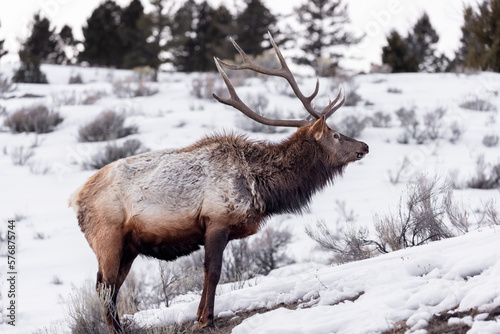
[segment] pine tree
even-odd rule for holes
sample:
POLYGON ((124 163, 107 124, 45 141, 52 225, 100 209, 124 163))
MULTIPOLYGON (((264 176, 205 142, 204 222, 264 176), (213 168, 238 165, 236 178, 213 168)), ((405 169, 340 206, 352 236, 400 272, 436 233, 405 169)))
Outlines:
POLYGON ((65 65, 69 63, 74 63, 76 60, 76 56, 78 52, 77 49, 77 42, 74 38, 72 30, 68 25, 64 25, 57 36, 58 45, 56 49, 60 50, 60 56, 56 60, 55 64, 61 64, 65 65))
POLYGON ((266 39, 268 30, 273 36, 277 31, 276 26, 277 19, 263 3, 261 0, 245 0, 246 7, 242 12, 237 15, 236 21, 239 28, 236 33, 238 38, 237 41, 240 46, 247 54, 256 56, 262 53, 265 49, 263 43, 266 39))
POLYGON ((222 4, 213 12, 212 25, 213 32, 210 34, 213 36, 212 47, 213 55, 223 59, 233 59, 237 51, 235 49, 232 44, 228 42, 228 38, 231 37, 236 38, 237 31, 238 27, 235 20, 229 10, 222 4))
POLYGON ((180 71, 190 72, 195 71, 210 71, 215 69, 215 65, 213 59, 214 56, 225 58, 227 57, 232 58, 235 51, 230 51, 230 46, 225 39, 228 35, 231 35, 234 28, 234 22, 230 13, 225 6, 221 6, 215 11, 206 0, 197 5, 194 1, 187 0, 175 15, 171 29, 172 29, 173 40, 170 44, 173 56, 173 64, 180 71))
POLYGON ((418 72, 418 63, 416 58, 410 54, 408 44, 406 40, 396 31, 392 30, 387 38, 388 45, 383 47, 382 60, 383 63, 389 65, 391 68, 393 73, 406 72, 418 72))
POLYGON ((456 56, 457 63, 463 66, 483 70, 491 70, 496 72, 500 72, 500 0, 486 0, 479 5, 478 12, 469 6, 464 9, 464 23, 462 30, 461 46, 456 56))
POLYGON ((154 43, 148 42, 148 38, 152 35, 152 22, 149 16, 144 15, 144 8, 139 0, 132 0, 130 4, 123 9, 120 21, 119 35, 122 43, 123 51, 123 64, 124 68, 131 68, 150 65, 157 66, 159 49, 157 50, 154 43))
POLYGON ((192 42, 189 42, 190 38, 194 33, 194 22, 197 9, 197 5, 194 0, 187 0, 177 11, 172 21, 171 28, 172 39, 166 44, 172 54, 172 64, 180 71, 189 71, 189 59, 194 51, 194 46, 192 42))
POLYGON ((123 58, 124 50, 120 36, 120 22, 122 11, 121 7, 111 0, 107 0, 96 8, 87 20, 87 25, 82 28, 84 39, 83 43, 84 49, 78 56, 79 62, 88 62, 90 65, 123 68, 123 58))
POLYGON ((34 83, 48 83, 45 74, 40 69, 40 65, 42 61, 53 62, 57 56, 56 51, 57 41, 54 36, 54 29, 50 29, 50 21, 46 18, 42 18, 37 12, 34 17, 31 34, 22 45, 18 54, 21 62, 21 65, 14 75, 12 80, 15 82, 34 83))
POLYGON ((207 71, 214 68, 213 61, 212 39, 213 31, 212 20, 214 16, 214 10, 207 1, 203 1, 198 7, 197 23, 194 30, 195 34, 195 37, 189 39, 188 43, 192 43, 191 48, 194 52, 192 54, 192 63, 190 64, 191 70, 189 71, 207 71))
POLYGON ((149 18, 152 24, 153 47, 157 50, 158 55, 156 64, 150 64, 155 69, 153 80, 157 82, 159 68, 161 64, 167 62, 167 58, 161 56, 161 52, 168 50, 168 43, 164 41, 167 39, 167 33, 171 33, 170 26, 172 25, 174 14, 174 0, 151 0, 150 2, 154 9, 150 14, 149 18))
POLYGON ((438 55, 436 51, 435 46, 439 39, 438 34, 432 26, 428 16, 425 12, 417 21, 405 39, 397 32, 393 29, 387 38, 387 46, 382 47, 382 62, 390 66, 393 73, 400 72, 438 72, 450 70, 450 60, 443 54, 438 55))
POLYGON ((407 41, 409 52, 416 60, 418 64, 418 71, 422 71, 433 72, 433 63, 436 57, 435 52, 435 45, 439 40, 439 36, 431 24, 430 20, 426 12, 417 21, 413 27, 412 31, 408 34, 407 41))
POLYGON ((348 14, 347 5, 341 0, 309 0, 299 7, 296 11, 299 22, 303 27, 304 31, 299 34, 304 42, 301 48, 305 51, 306 55, 300 61, 304 63, 309 64, 316 68, 320 75, 330 75, 334 74, 338 65, 338 60, 342 57, 341 53, 335 51, 336 47, 341 46, 349 46, 357 43, 362 39, 356 37, 350 32, 346 30, 345 25, 350 22, 348 14), (327 58, 330 64, 324 70, 321 57, 327 58))

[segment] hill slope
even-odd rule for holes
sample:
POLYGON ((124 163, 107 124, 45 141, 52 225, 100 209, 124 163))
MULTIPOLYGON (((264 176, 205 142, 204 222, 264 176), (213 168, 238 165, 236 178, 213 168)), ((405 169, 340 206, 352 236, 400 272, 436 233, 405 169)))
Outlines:
MULTIPOLYGON (((271 330, 273 323, 297 332, 377 332, 390 328, 395 322, 407 320, 410 327, 424 326, 434 312, 477 307, 479 312, 486 312, 499 305, 498 272, 498 226, 481 226, 481 230, 461 237, 395 253, 370 260, 333 267, 327 265, 330 254, 316 248, 316 243, 305 235, 304 228, 322 220, 334 229, 344 228, 346 217, 338 208, 353 212, 355 223, 373 233, 373 215, 394 212, 401 196, 420 173, 447 178, 451 176, 460 189, 453 190, 458 203, 469 212, 470 230, 474 230, 486 202, 500 203, 500 191, 466 188, 466 181, 478 173, 476 160, 482 156, 486 167, 499 162, 500 156, 499 146, 487 147, 481 144, 485 134, 500 134, 500 124, 494 111, 479 112, 459 107, 468 98, 480 98, 500 109, 500 74, 480 73, 473 75, 425 74, 365 75, 354 79, 362 99, 357 106, 345 106, 331 118, 336 126, 349 116, 363 119, 380 111, 393 117, 384 128, 370 124, 356 137, 370 145, 370 153, 364 160, 349 165, 342 179, 315 196, 310 211, 302 216, 285 215, 269 221, 268 226, 281 226, 292 233, 293 239, 285 252, 298 263, 275 271, 268 277, 259 277, 247 283, 248 288, 231 291, 236 286, 222 285, 216 301, 217 314, 274 306, 284 303, 305 303, 304 307, 293 311, 279 308, 264 315, 255 315, 234 329, 235 333, 271 330), (402 108, 413 110, 419 119, 439 108, 447 109, 439 127, 442 131, 438 138, 418 145, 412 138, 407 144, 401 143, 402 127, 395 114, 402 108), (455 142, 449 142, 450 127, 456 121, 462 134, 455 142), (390 181, 406 157, 409 161, 396 182, 390 181)), ((57 110, 64 119, 53 132, 45 134, 12 134, 5 125, 0 132, 0 220, 0 236, 5 237, 7 220, 16 218, 18 268, 17 321, 16 328, 0 322, 0 332, 27 333, 51 325, 67 330, 67 302, 71 291, 89 281, 94 282, 97 269, 96 259, 79 229, 74 212, 67 207, 68 196, 96 171, 82 169, 85 162, 106 146, 106 142, 78 143, 78 130, 106 109, 122 112, 127 116, 126 124, 138 125, 138 133, 115 141, 118 145, 131 138, 141 140, 150 150, 184 147, 209 134, 225 130, 246 133, 239 126, 237 112, 210 99, 197 98, 195 92, 201 86, 201 96, 214 74, 197 74, 163 73, 158 84, 149 85, 159 93, 145 97, 118 97, 117 83, 137 82, 134 72, 103 69, 51 66, 42 66, 51 85, 18 84, 16 91, 0 102, 0 123, 19 108, 41 103, 57 110), (20 147, 33 150, 33 155, 24 166, 14 165, 13 158, 20 147), (85 84, 67 85, 69 77, 80 73, 85 84), (96 94, 100 96, 91 104, 82 104, 83 98, 96 94)), ((301 106, 278 80, 250 78, 238 90, 245 101, 263 96, 270 100, 265 112, 276 110, 278 114, 304 115, 301 106)), ((154 324, 193 319, 198 298, 194 294, 175 304, 168 310, 148 310, 133 316, 141 323, 154 324)), ((5 310, 8 302, 5 275, 7 268, 4 243, 0 248, 0 309, 5 310)), ((473 329, 483 333, 498 333, 498 320, 488 320, 484 314, 463 321, 473 323, 473 329)), ((317 105, 326 104, 329 97, 336 95, 337 82, 322 77, 317 105)), ((131 270, 153 275, 158 266, 154 260, 138 259, 131 270)), ((279 141, 288 136, 292 130, 275 133, 247 133, 250 138, 279 141)), ((303 77, 298 81, 305 93, 313 90, 315 78, 303 77)), ((211 91, 220 89, 222 83, 215 81, 211 91)), ((10 74, 12 69, 2 67, 3 74, 10 74)))

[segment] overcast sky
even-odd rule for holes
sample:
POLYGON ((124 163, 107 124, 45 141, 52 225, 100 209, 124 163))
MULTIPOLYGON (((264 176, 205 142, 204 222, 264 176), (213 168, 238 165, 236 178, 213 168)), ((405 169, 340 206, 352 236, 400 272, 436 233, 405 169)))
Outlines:
MULTIPOLYGON (((371 62, 376 63, 381 63, 381 49, 386 41, 385 37, 391 29, 395 29, 404 35, 425 10, 429 15, 431 22, 440 35, 438 49, 450 56, 457 49, 461 33, 460 28, 463 22, 462 11, 464 4, 475 3, 475 0, 421 0, 417 1, 397 0, 348 0, 349 13, 354 31, 367 34, 364 41, 359 45, 350 50, 349 55, 360 60, 346 62, 348 66, 367 71, 371 62)), ((16 1, 0 0, 0 39, 6 39, 4 46, 11 54, 4 57, 3 61, 11 61, 18 59, 16 55, 19 45, 19 40, 25 39, 29 34, 30 22, 37 11, 48 17, 54 26, 61 27, 66 23, 73 28, 74 35, 78 38, 82 36, 81 28, 101 0, 26 0, 16 1)), ((274 14, 290 14, 295 8, 305 0, 263 0, 274 14)), ((224 1, 228 7, 233 8, 235 3, 242 3, 234 0, 225 1, 211 0, 214 6, 224 1)), ((122 6, 128 4, 131 0, 115 0, 122 6)), ((143 5, 147 8, 149 4, 148 0, 142 0, 143 5)))

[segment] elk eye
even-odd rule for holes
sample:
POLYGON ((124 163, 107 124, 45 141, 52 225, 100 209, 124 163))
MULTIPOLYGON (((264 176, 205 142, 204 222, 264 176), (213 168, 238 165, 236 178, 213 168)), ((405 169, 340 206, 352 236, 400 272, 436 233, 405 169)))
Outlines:
POLYGON ((335 139, 339 139, 340 138, 337 132, 336 134, 335 132, 334 137, 335 139))

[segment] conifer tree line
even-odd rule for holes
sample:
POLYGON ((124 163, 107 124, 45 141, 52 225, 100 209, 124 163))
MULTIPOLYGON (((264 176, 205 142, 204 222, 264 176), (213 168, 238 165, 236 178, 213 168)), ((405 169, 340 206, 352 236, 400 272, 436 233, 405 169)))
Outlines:
POLYGON ((491 71, 500 72, 500 0, 484 0, 473 6, 466 6, 463 11, 464 23, 461 28, 462 34, 459 48, 455 53, 454 57, 450 58, 443 54, 439 54, 436 50, 436 44, 439 40, 439 36, 433 27, 427 14, 423 13, 405 37, 393 29, 387 37, 387 45, 382 48, 382 62, 390 67, 391 72, 430 72, 461 71, 466 69, 491 71))
MULTIPOLYGON (((129 4, 122 7, 113 0, 104 0, 90 15, 82 28, 83 40, 75 40, 71 26, 64 26, 59 30, 52 27, 49 19, 38 13, 34 15, 31 25, 31 35, 23 41, 19 53, 21 65, 12 79, 17 82, 46 83, 47 79, 40 69, 41 63, 62 64, 76 64, 129 69, 145 66, 155 69, 155 75, 162 64, 169 63, 177 70, 186 72, 215 70, 213 56, 233 60, 237 52, 227 39, 232 36, 249 55, 258 56, 270 47, 265 34, 269 31, 280 45, 289 45, 302 50, 305 55, 294 60, 312 65, 320 75, 333 75, 335 70, 321 71, 320 60, 328 59, 330 66, 337 67, 343 53, 335 50, 336 46, 348 46, 358 43, 363 37, 352 34, 345 25, 349 22, 347 0, 305 0, 295 11, 297 26, 284 31, 279 31, 277 23, 281 18, 270 11, 263 0, 236 0, 236 10, 232 11, 222 4, 215 8, 205 0, 148 0, 151 9, 146 12, 141 0, 131 0, 129 4)), ((484 0, 476 6, 464 7, 461 45, 452 59, 435 51, 439 37, 426 13, 420 16, 405 37, 394 29, 387 37, 387 44, 381 49, 382 61, 393 72, 433 72, 459 70, 467 68, 500 72, 500 0, 484 0)), ((6 54, 3 45, 4 41, 0 40, 0 58, 6 54)))

